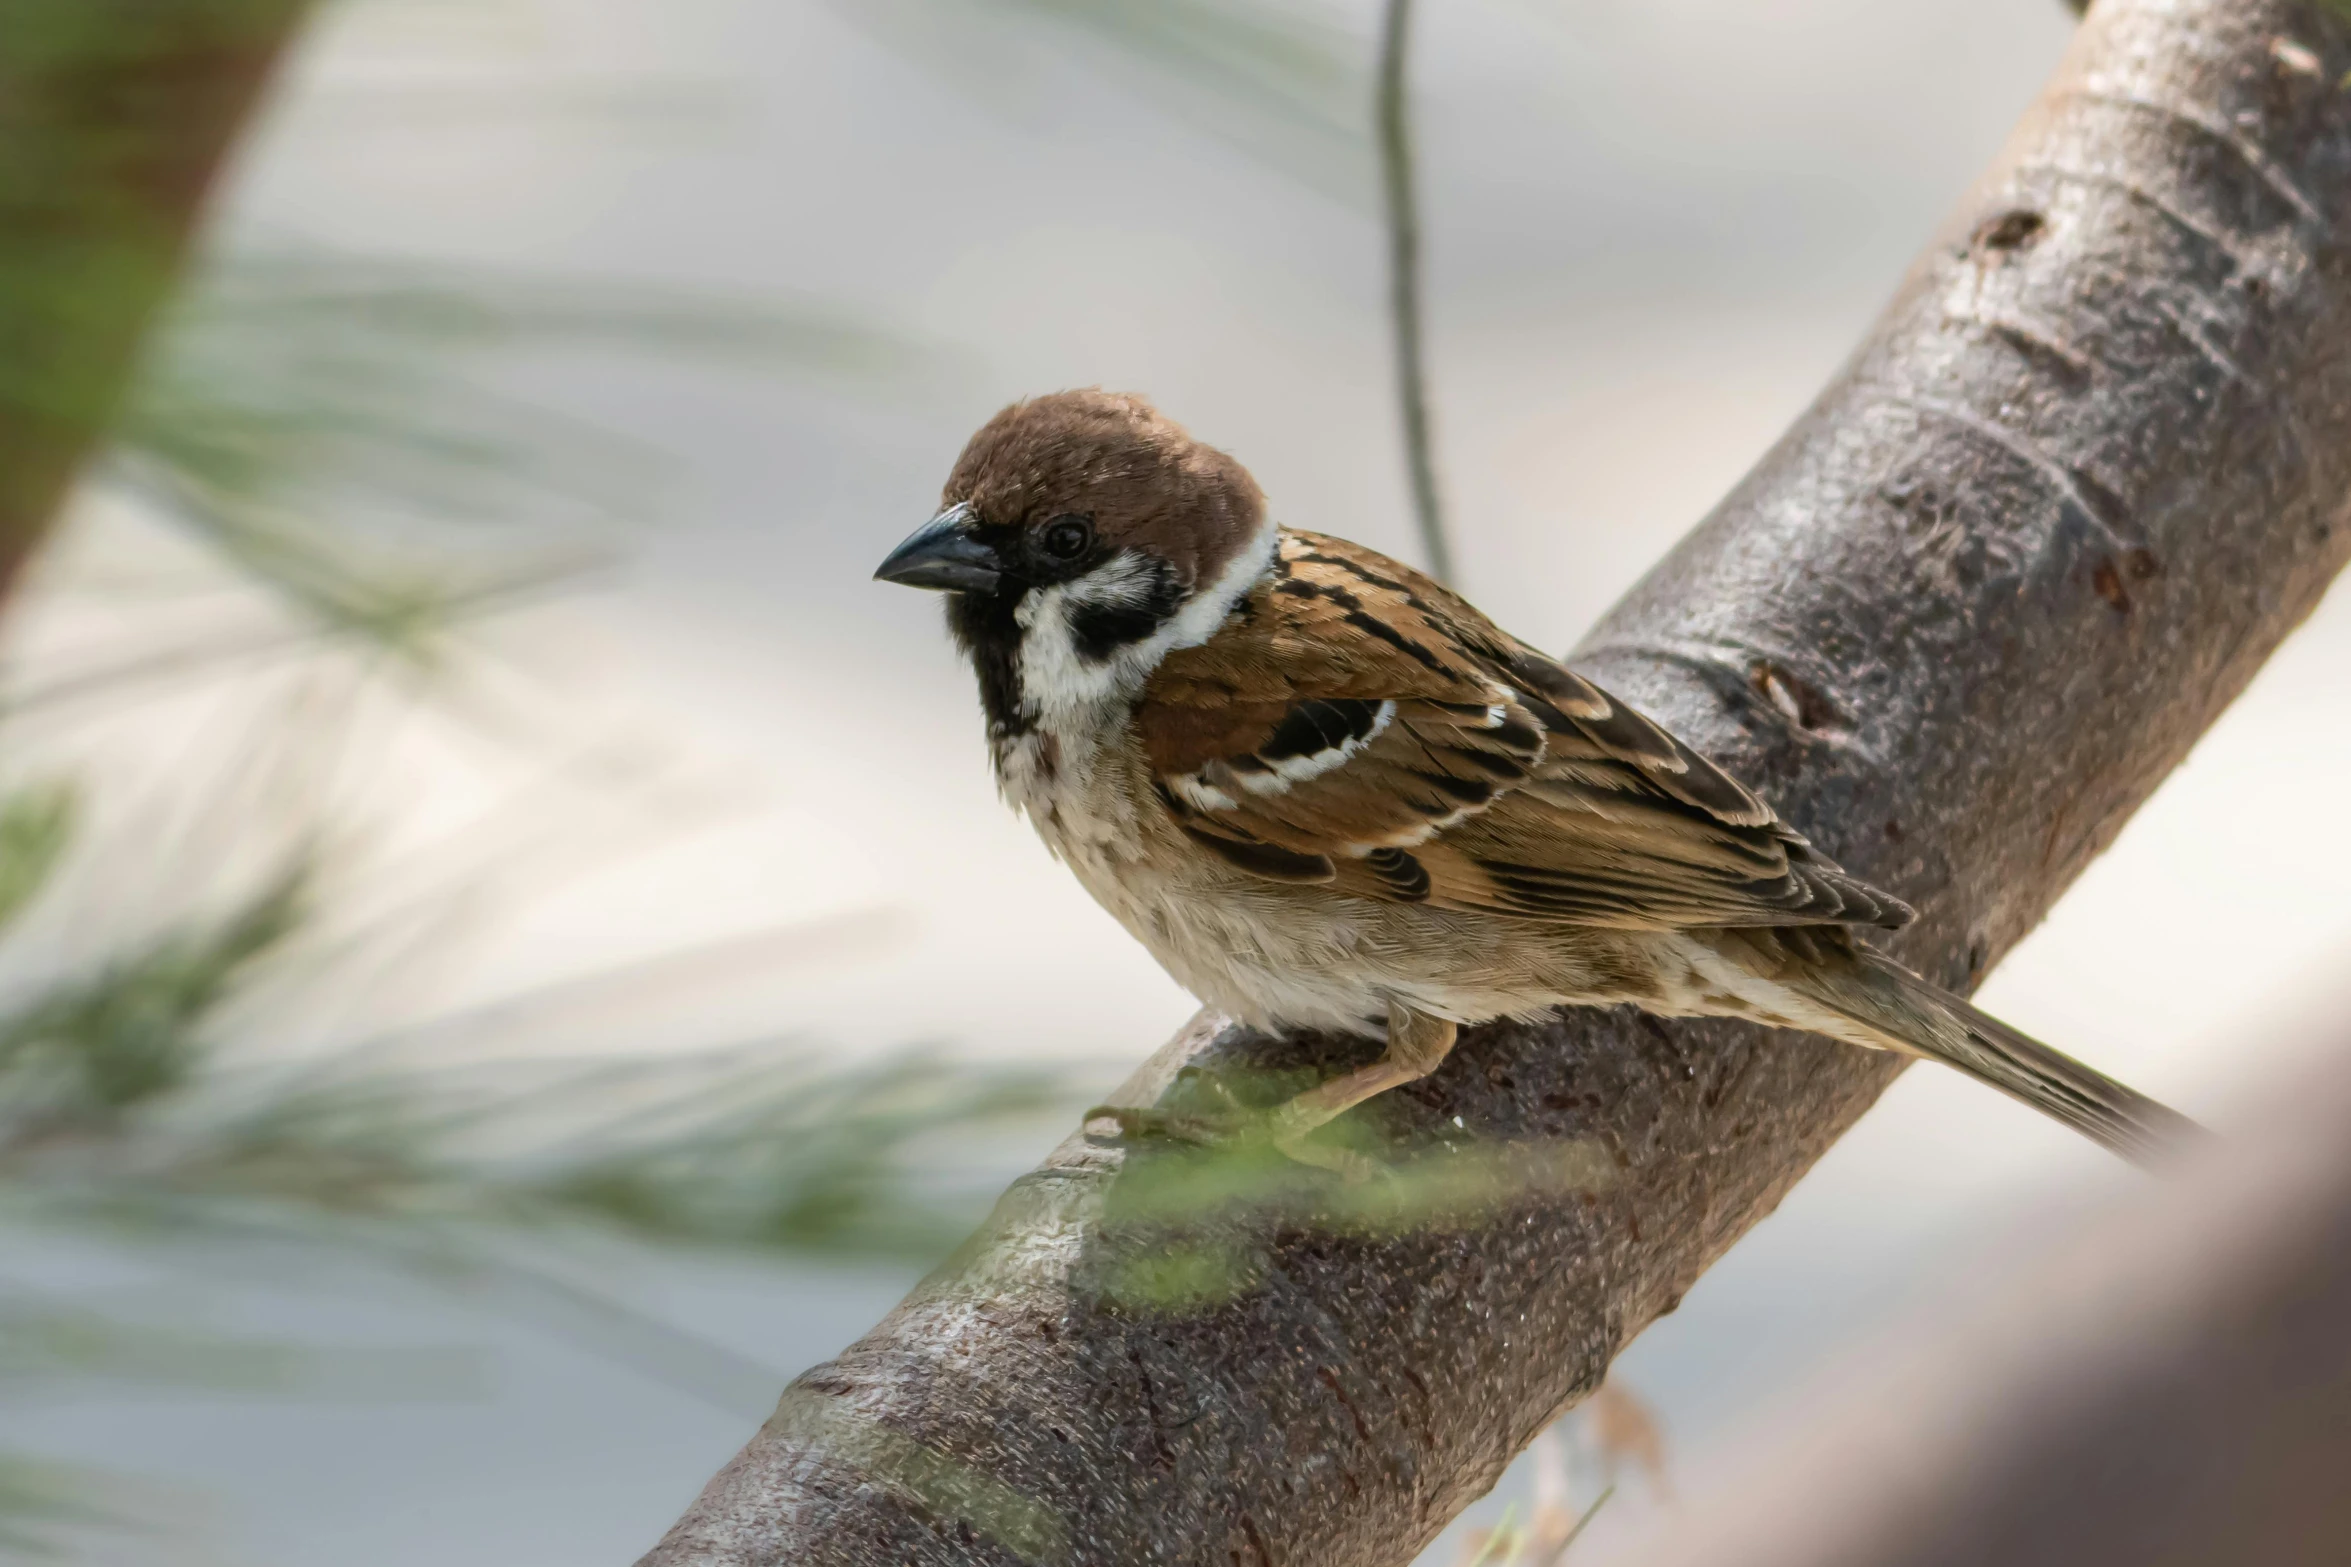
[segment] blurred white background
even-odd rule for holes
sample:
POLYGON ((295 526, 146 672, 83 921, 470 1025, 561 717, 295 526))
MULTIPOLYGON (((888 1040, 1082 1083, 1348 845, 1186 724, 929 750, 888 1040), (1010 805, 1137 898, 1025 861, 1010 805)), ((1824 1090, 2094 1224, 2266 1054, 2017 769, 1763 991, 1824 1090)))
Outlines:
MULTIPOLYGON (((327 1032, 414 1022, 737 936, 745 946, 455 1039, 451 1048, 639 1050, 781 1028, 856 1053, 933 1039, 961 1051, 1067 1057, 1108 1081, 1182 1022, 1191 1005, 994 800, 970 687, 926 598, 867 582, 879 555, 924 516, 964 435, 1010 397, 1083 383, 1139 390, 1255 468, 1284 520, 1412 554, 1391 413, 1368 161, 1344 137, 1166 76, 1025 6, 962 0, 367 0, 333 9, 303 51, 235 180, 223 230, 378 254, 789 295, 907 341, 907 367, 801 378, 516 357, 517 392, 667 452, 660 516, 592 588, 481 630, 471 712, 405 727, 351 795, 377 841, 427 840, 486 819, 532 846, 429 951, 334 1013, 289 1002, 259 1026, 289 1049, 327 1032)), ((2059 0, 1463 0, 1424 8, 1418 69, 1440 436, 1466 590, 1522 635, 1563 648, 1743 471, 1827 377, 2056 60, 2071 23, 2059 0)), ((221 1279, 200 1310, 390 1343, 499 1336, 487 1381, 397 1404, 114 1395, 10 1409, 0 1423, 27 1443, 155 1476, 203 1496, 217 1555, 249 1564, 627 1561, 650 1544, 752 1424, 524 1331, 489 1330, 432 1296, 362 1288, 289 1300, 221 1279)), ((2351 946, 2351 840, 2306 825, 2351 779, 2351 615, 2337 595, 1983 994, 1988 1008, 2193 1112, 2225 1123, 2242 1081, 2275 1068, 2351 946)), ((2133 1179, 2047 1123, 1950 1074, 1916 1071, 1622 1365, 1662 1416, 1686 1505, 1715 1450, 1845 1342, 2001 1264, 2025 1234, 2133 1179)), ((684 1264, 624 1283, 648 1310, 671 1314, 786 1376, 837 1350, 888 1307, 909 1270, 684 1264)), ((126 579, 204 572, 128 508, 87 505, 39 580, 37 612, 16 630, 19 668, 154 628, 126 579)), ((59 737, 165 772, 218 696, 59 737)), ((1630 1541, 1658 1510, 1634 1483, 1593 1532, 1630 1541)), ((1369 7, 1321 12, 1363 65, 1369 7)))

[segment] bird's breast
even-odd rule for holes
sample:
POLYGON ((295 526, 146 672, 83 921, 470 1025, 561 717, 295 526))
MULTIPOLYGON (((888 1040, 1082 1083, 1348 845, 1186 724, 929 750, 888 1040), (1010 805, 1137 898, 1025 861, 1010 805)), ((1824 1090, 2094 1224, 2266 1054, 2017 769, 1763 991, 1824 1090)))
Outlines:
POLYGON ((1024 733, 1002 736, 994 748, 998 782, 1008 802, 1027 817, 1049 848, 1092 886, 1094 874, 1107 874, 1146 856, 1159 834, 1144 813, 1146 801, 1137 798, 1140 753, 1117 722, 1041 725, 1024 733))
POLYGON ((1257 1024, 1376 1031, 1390 997, 1463 1021, 1526 1013, 1563 1002, 1641 1000, 1656 990, 1646 934, 1557 927, 1531 921, 1353 896, 1328 887, 1291 885, 1251 876, 1187 840, 1152 790, 1152 769, 1131 724, 1111 723, 1081 730, 1049 725, 999 739, 995 758, 1003 792, 1096 900, 1150 950, 1181 984, 1218 1009, 1257 1024))

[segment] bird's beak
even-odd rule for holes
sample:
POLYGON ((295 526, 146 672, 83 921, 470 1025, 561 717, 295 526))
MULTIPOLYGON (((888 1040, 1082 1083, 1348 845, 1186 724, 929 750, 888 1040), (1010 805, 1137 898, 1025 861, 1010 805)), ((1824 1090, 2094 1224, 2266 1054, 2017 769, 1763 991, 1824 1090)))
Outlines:
POLYGON ((995 590, 1005 572, 1002 558, 976 535, 977 518, 969 504, 959 504, 940 513, 906 539, 882 563, 874 574, 876 580, 932 590, 983 593, 995 590))

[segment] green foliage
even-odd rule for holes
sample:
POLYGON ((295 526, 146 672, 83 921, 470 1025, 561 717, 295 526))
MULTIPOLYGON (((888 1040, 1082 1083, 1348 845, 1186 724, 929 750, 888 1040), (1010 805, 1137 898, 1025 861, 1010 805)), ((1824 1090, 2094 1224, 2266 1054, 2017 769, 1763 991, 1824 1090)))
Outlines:
MULTIPOLYGON (((1110 1194, 1104 1220, 1105 1248, 1097 1284, 1104 1297, 1129 1309, 1178 1314, 1211 1308, 1255 1287, 1266 1237, 1283 1230, 1362 1239, 1468 1229, 1490 1223, 1524 1202, 1550 1203, 1607 1189, 1616 1171, 1605 1151, 1588 1142, 1463 1144, 1378 1163, 1372 1174, 1355 1180, 1297 1163, 1262 1139, 1245 1135, 1199 1147, 1151 1150, 1131 1159, 1110 1194)), ((1367 1162, 1379 1160, 1378 1145, 1365 1138, 1356 1150, 1367 1162)))
MULTIPOLYGON (((421 1065, 385 1049, 266 1064, 238 1048, 239 1012, 314 930, 322 866, 307 849, 241 896, 0 1003, 0 1222, 132 1242, 263 1243, 282 1262, 355 1255, 457 1288, 728 1408, 780 1379, 526 1258, 530 1247, 610 1239, 779 1253, 934 1257, 966 1230, 993 1184, 990 1138, 1016 1134, 1070 1098, 1051 1074, 900 1055, 844 1063, 794 1045, 616 1064, 556 1062, 468 1072, 421 1065)), ((940 356, 818 310, 672 290, 283 251, 226 255, 183 302, 122 416, 108 471, 329 636, 411 657, 428 656, 457 617, 552 580, 591 555, 582 542, 651 514, 657 454, 544 411, 508 388, 517 362, 564 355, 650 356, 894 388, 939 368, 940 356)), ((0 1383, 110 1378, 281 1393, 353 1382, 384 1355, 213 1337, 172 1324, 0 1293, 0 1383)), ((0 1556, 66 1549, 117 1482, 0 1457, 0 1556)), ((52 784, 0 797, 0 929, 39 898, 73 839, 76 791, 52 784)), ((273 791, 229 792, 247 804, 204 812, 206 836, 170 875, 221 874, 263 825, 245 814, 273 791)), ((409 1356, 399 1379, 361 1379, 368 1391, 449 1387, 445 1358, 409 1356)), ((109 909, 192 890, 129 884, 96 891, 109 909)), ((40 692, 45 707, 105 683, 79 678, 40 692)))
MULTIPOLYGON (((235 1007, 291 957, 317 906, 320 871, 303 853, 241 898, 175 925, 121 955, 44 985, 0 1017, 0 1222, 14 1231, 244 1250, 286 1264, 337 1256, 386 1265, 501 1306, 693 1394, 755 1417, 782 1378, 576 1282, 531 1252, 615 1243, 717 1246, 747 1253, 935 1258, 970 1227, 995 1183, 1001 1138, 1033 1134, 1073 1102, 1056 1073, 958 1062, 918 1052, 847 1063, 809 1045, 778 1045, 614 1062, 532 1061, 466 1069, 417 1064, 382 1046, 288 1061, 255 1061, 235 1045, 235 1007)), ((175 1314, 125 1317, 0 1278, 0 1389, 109 1380, 280 1395, 318 1390, 409 1397, 470 1387, 466 1364, 447 1352, 333 1349, 204 1333, 175 1314)), ((66 1551, 79 1531, 115 1521, 98 1503, 115 1481, 0 1456, 0 1558, 66 1551)))
MULTIPOLYGON (((988 1133, 1032 1126, 1068 1098, 1048 1073, 957 1064, 918 1052, 846 1067, 814 1051, 771 1048, 612 1064, 532 1063, 472 1073, 332 1062, 306 1068, 218 1069, 149 1104, 135 1138, 54 1158, 52 1148, 25 1148, 15 1170, 46 1174, 43 1208, 177 1230, 292 1233, 394 1249, 427 1237, 452 1255, 498 1245, 498 1232, 591 1227, 648 1241, 782 1252, 934 1257, 965 1230, 985 1201, 974 1145, 988 1133)), ((13 1165, 0 1148, 0 1178, 13 1165)))
POLYGON ((305 855, 232 906, 174 929, 89 973, 57 980, 0 1018, 0 1204, 24 1217, 101 1219, 148 1228, 297 1231, 388 1243, 400 1227, 429 1226, 454 1248, 491 1244, 484 1229, 590 1226, 655 1242, 923 1257, 938 1254, 977 1216, 984 1188, 970 1158, 992 1134, 1021 1130, 1070 1101, 1056 1075, 1039 1070, 956 1063, 921 1051, 846 1063, 810 1047, 771 1046, 612 1062, 524 1062, 469 1070, 408 1065, 382 1052, 338 1053, 292 1063, 253 1063, 222 1043, 222 1014, 303 928, 316 876, 305 855))
POLYGON ((1273 1144, 1266 1113, 1302 1086, 1296 1074, 1227 1068, 1213 1073, 1189 1068, 1140 1120, 1160 1124, 1129 1143, 1126 1163, 1105 1197, 1095 1283, 1103 1298, 1127 1309, 1177 1314, 1210 1309, 1255 1287, 1267 1240, 1283 1231, 1366 1239, 1467 1229, 1495 1222, 1515 1206, 1531 1202, 1548 1204, 1608 1189, 1618 1170, 1606 1149, 1591 1140, 1494 1142, 1462 1135, 1406 1150, 1382 1137, 1377 1112, 1346 1117, 1317 1132, 1315 1142, 1355 1172, 1349 1176, 1299 1163, 1273 1144))
POLYGON ((93 973, 64 980, 0 1019, 0 1163, 8 1150, 116 1132, 130 1115, 189 1086, 208 1050, 203 1028, 253 966, 283 942, 299 923, 308 879, 307 868, 297 863, 213 925, 176 932, 93 973))
POLYGON ((120 1527, 126 1518, 106 1500, 115 1485, 106 1477, 84 1468, 0 1451, 0 1556, 29 1560, 55 1560, 71 1555, 77 1539, 85 1539, 94 1529, 120 1527))
POLYGON ((710 1060, 707 1080, 695 1083, 696 1063, 651 1068, 640 1062, 588 1085, 632 1107, 574 1132, 525 1176, 534 1203, 602 1218, 648 1238, 682 1237, 736 1245, 931 1257, 959 1238, 985 1197, 976 1182, 958 1189, 952 1167, 932 1163, 948 1151, 941 1140, 989 1128, 1016 1128, 1068 1107, 1067 1092, 1044 1070, 960 1064, 928 1053, 901 1054, 872 1064, 837 1063, 802 1054, 710 1060))
POLYGON ((6 927, 48 881, 66 845, 73 825, 77 794, 70 785, 50 783, 0 797, 0 931, 6 927))

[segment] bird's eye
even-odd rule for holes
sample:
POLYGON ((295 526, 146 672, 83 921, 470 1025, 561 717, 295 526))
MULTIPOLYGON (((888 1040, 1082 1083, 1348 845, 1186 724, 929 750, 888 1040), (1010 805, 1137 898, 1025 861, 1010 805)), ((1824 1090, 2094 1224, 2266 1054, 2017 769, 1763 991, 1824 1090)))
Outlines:
POLYGON ((1088 519, 1075 515, 1066 515, 1054 519, 1043 531, 1040 541, 1043 552, 1051 558, 1061 561, 1071 561, 1084 554, 1092 541, 1092 529, 1088 519))

